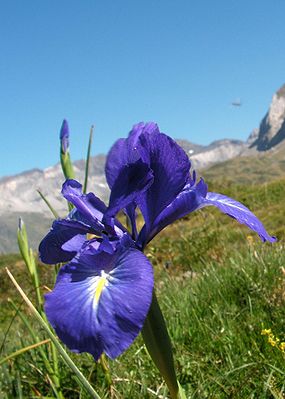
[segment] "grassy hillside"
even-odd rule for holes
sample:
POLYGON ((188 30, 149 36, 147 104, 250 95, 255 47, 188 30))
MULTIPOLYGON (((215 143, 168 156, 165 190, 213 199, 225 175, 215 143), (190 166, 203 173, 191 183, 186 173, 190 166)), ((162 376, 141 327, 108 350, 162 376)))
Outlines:
POLYGON ((243 156, 215 165, 203 172, 203 176, 209 180, 213 180, 224 183, 226 182, 230 183, 231 182, 242 184, 261 184, 285 177, 285 142, 276 148, 266 152, 257 154, 253 156, 243 156))
MULTIPOLYGON (((278 244, 261 244, 258 236, 228 217, 209 207, 193 214, 169 227, 151 242, 146 251, 155 268, 157 293, 165 316, 173 343, 178 376, 189 398, 283 398, 285 390, 284 379, 285 356, 283 352, 269 344, 266 337, 261 335, 262 328, 270 328, 281 341, 285 341, 285 278, 284 274, 285 258, 284 246, 285 232, 285 180, 276 181, 257 186, 219 182, 210 185, 211 190, 224 193, 242 201, 252 209, 261 219, 270 233, 278 237, 278 244)), ((110 362, 112 382, 106 380, 102 364, 95 364, 89 355, 73 356, 85 374, 104 398, 167 398, 167 391, 144 348, 141 337, 138 337, 134 345, 114 362, 110 362)), ((0 398, 54 397, 47 374, 37 348, 6 362, 0 368, 0 398)), ((6 356, 16 350, 33 342, 27 329, 11 307, 6 299, 11 298, 20 306, 21 302, 5 273, 4 266, 8 265, 26 291, 32 296, 30 283, 21 259, 15 255, 0 257, 0 298, 2 331, 0 335, 1 357, 6 356)), ((65 398, 86 398, 64 364, 60 362, 60 374, 65 398)), ((52 267, 40 265, 41 286, 52 287, 54 276, 52 267)), ((45 335, 33 322, 41 338, 45 335)))

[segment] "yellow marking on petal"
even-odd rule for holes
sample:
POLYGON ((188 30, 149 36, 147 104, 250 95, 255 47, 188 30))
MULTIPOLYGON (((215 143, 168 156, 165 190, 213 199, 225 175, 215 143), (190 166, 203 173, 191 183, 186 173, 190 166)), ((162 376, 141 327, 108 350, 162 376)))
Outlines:
POLYGON ((89 233, 87 233, 87 240, 91 240, 95 238, 99 238, 99 236, 95 234, 89 233))
POLYGON ((96 287, 95 292, 95 299, 96 303, 98 303, 104 287, 105 286, 107 282, 107 278, 103 275, 102 275, 99 280, 96 287))

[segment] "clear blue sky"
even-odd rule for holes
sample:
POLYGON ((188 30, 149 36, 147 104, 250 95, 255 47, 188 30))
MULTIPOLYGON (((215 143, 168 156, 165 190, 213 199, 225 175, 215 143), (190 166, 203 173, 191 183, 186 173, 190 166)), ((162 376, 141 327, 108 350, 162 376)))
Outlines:
POLYGON ((225 137, 244 140, 265 114, 273 93, 285 82, 285 0, 243 0, 143 0, 92 0, 0 1, 0 120, 1 142, 0 176, 14 174, 34 167, 45 168, 58 162, 58 135, 62 119, 67 117, 71 131, 71 151, 73 160, 85 157, 90 124, 96 124, 93 153, 106 153, 114 140, 127 134, 133 124, 140 121, 156 121, 163 131, 176 138, 185 138, 193 142, 204 144, 225 137), (240 97, 244 104, 240 107, 231 107, 230 102, 240 97))

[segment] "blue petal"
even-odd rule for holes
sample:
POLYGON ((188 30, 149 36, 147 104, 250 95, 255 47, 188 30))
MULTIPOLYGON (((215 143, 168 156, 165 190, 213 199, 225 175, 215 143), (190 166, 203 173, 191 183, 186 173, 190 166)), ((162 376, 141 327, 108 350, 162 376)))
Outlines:
POLYGON ((53 292, 46 295, 45 309, 49 320, 59 337, 73 352, 89 352, 97 360, 104 351, 111 358, 115 358, 128 348, 141 330, 151 302, 153 286, 153 276, 152 267, 149 261, 141 252, 134 248, 126 248, 122 246, 113 255, 105 252, 90 253, 88 247, 77 257, 61 269, 53 292))
POLYGON ((141 152, 141 148, 139 138, 141 134, 154 135, 159 133, 158 126, 154 123, 150 122, 146 123, 141 122, 133 126, 132 130, 131 130, 127 139, 119 139, 112 147, 107 156, 105 169, 106 177, 108 183, 110 188, 112 188, 122 168, 126 165, 135 162, 142 157, 141 152))
POLYGON ((84 221, 91 226, 97 231, 101 231, 105 229, 102 223, 103 215, 107 208, 103 202, 98 198, 94 194, 90 193, 86 195, 82 193, 82 185, 75 180, 69 179, 71 180, 66 180, 62 187, 62 193, 65 198, 75 206, 77 210, 82 216, 84 221))
POLYGON ((160 132, 156 124, 152 123, 145 124, 141 123, 133 127, 129 135, 128 139, 121 139, 114 145, 108 155, 106 165, 106 174, 107 180, 111 188, 112 188, 123 166, 141 159, 153 171, 154 179, 153 184, 142 194, 137 202, 143 214, 148 232, 151 230, 153 222, 163 209, 171 203, 183 188, 188 180, 189 176, 190 164, 188 157, 183 150, 169 137, 160 132))
POLYGON ((154 176, 154 182, 141 198, 138 204, 144 217, 147 229, 150 230, 155 219, 161 212, 166 207, 171 203, 182 190, 188 179, 190 167, 190 163, 188 158, 184 151, 169 137, 161 133, 156 135, 144 134, 140 135, 139 140, 143 149, 142 160, 149 165, 153 172, 154 176))
POLYGON ((210 192, 209 191, 202 206, 206 206, 211 205, 218 207, 222 212, 236 219, 239 223, 244 224, 259 235, 262 241, 276 242, 276 238, 269 235, 266 231, 262 223, 249 209, 239 202, 235 200, 224 195, 210 192))
MULTIPOLYGON (((75 206, 76 210, 71 212, 69 217, 80 221, 92 227, 94 233, 99 235, 107 229, 103 222, 104 216, 106 212, 107 208, 105 204, 97 197, 93 193, 83 194, 82 191, 82 185, 75 180, 70 179, 65 182, 62 187, 62 192, 63 196, 75 206)), ((114 220, 115 225, 114 228, 108 229, 110 234, 122 236, 125 229, 118 220, 114 220)))
POLYGON ((134 163, 126 165, 122 168, 118 176, 113 185, 110 196, 110 200, 108 209, 105 214, 105 216, 115 216, 118 212, 120 210, 127 207, 130 204, 143 192, 149 188, 153 181, 153 174, 148 165, 144 163, 140 160, 139 160, 134 163))
POLYGON ((195 186, 191 184, 186 185, 183 190, 170 205, 165 208, 155 220, 153 224, 152 228, 149 232, 145 226, 141 231, 138 238, 137 243, 143 249, 149 241, 164 228, 178 219, 185 216, 190 213, 207 206, 216 206, 224 213, 236 219, 240 223, 244 224, 251 229, 259 234, 260 238, 264 241, 268 241, 272 242, 276 241, 276 237, 271 237, 266 231, 260 220, 246 207, 242 204, 224 195, 209 192, 207 194, 207 186, 202 178, 199 183, 195 186))
POLYGON ((47 264, 53 264, 70 261, 80 249, 86 238, 86 234, 93 231, 89 227, 79 221, 67 220, 54 220, 51 230, 42 240, 39 247, 39 254, 41 261, 47 264))
POLYGON ((187 184, 181 192, 177 196, 158 216, 155 220, 150 230, 147 230, 146 226, 144 226, 139 235, 138 240, 138 244, 142 249, 150 241, 163 229, 175 221, 198 209, 204 201, 207 191, 207 186, 202 178, 199 183, 195 187, 191 184, 187 184))

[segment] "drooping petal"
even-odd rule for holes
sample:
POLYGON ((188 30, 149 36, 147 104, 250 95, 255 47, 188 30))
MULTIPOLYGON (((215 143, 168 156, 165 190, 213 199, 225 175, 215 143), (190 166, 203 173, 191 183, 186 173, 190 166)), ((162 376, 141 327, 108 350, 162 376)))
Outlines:
POLYGON ((151 170, 148 165, 144 163, 140 159, 134 163, 125 165, 121 170, 118 176, 113 185, 110 196, 109 206, 105 214, 105 217, 110 216, 114 216, 121 210, 125 208, 135 200, 141 193, 145 191, 149 188, 153 181, 153 174, 151 170))
POLYGON ((153 281, 153 273, 151 264, 141 252, 134 248, 126 248, 122 247, 113 254, 102 252, 91 254, 87 250, 81 252, 79 257, 75 258, 61 269, 53 292, 46 295, 46 303, 45 308, 48 319, 61 340, 74 352, 89 352, 97 360, 104 351, 111 358, 115 358, 128 348, 141 330, 152 299, 153 281))
POLYGON ((70 261, 80 249, 86 238, 86 234, 92 232, 92 229, 79 221, 69 220, 62 219, 54 221, 51 229, 48 234, 44 237, 39 246, 39 254, 41 261, 47 264, 53 264, 70 261))
POLYGON ((248 208, 239 202, 235 200, 224 195, 210 192, 208 192, 204 202, 203 201, 202 207, 212 205, 218 208, 224 213, 230 216, 238 221, 239 223, 244 224, 259 235, 262 241, 276 242, 276 238, 269 235, 261 222, 248 208))
POLYGON ((202 178, 197 185, 187 184, 181 192, 177 196, 158 216, 155 220, 150 230, 147 230, 146 226, 144 226, 139 235, 138 241, 138 245, 143 248, 150 241, 163 229, 175 221, 200 208, 205 199, 207 192, 207 186, 202 178))
POLYGON ((202 178, 198 184, 193 186, 190 184, 186 185, 181 193, 177 196, 175 200, 164 209, 155 220, 150 231, 147 230, 145 226, 141 231, 138 238, 137 243, 143 249, 147 243, 164 228, 178 219, 185 216, 190 213, 207 206, 216 206, 224 213, 236 219, 239 223, 244 224, 252 230, 259 234, 260 238, 264 241, 274 242, 276 239, 268 234, 260 220, 246 207, 242 204, 224 195, 215 193, 207 192, 207 186, 202 178))

